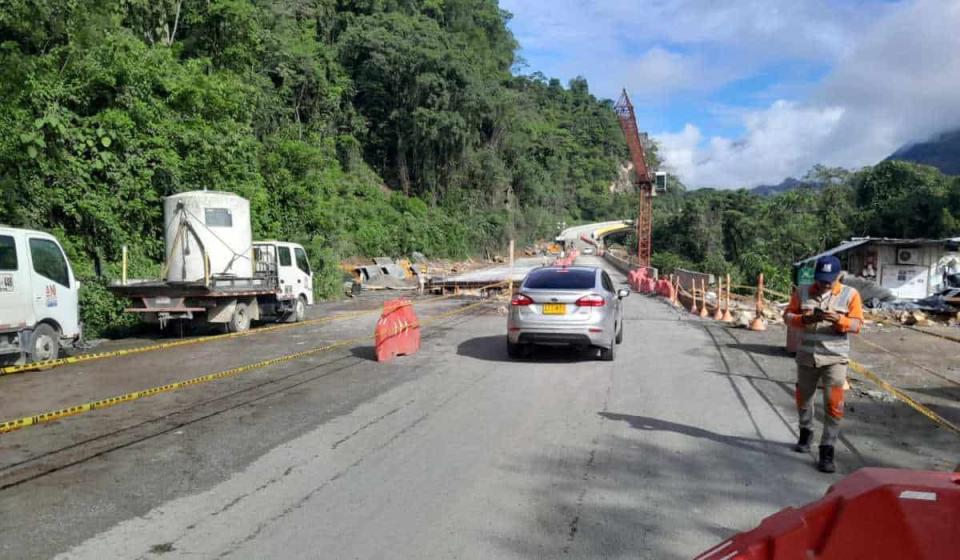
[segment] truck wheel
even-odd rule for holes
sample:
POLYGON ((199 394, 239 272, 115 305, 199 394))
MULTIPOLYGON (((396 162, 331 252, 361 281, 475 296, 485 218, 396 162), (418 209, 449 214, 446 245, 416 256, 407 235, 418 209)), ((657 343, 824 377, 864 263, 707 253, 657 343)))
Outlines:
POLYGON ((39 324, 33 331, 30 341, 30 360, 35 362, 49 360, 54 360, 58 358, 60 349, 59 340, 59 334, 56 329, 46 324, 39 324))
POLYGON ((292 322, 302 322, 305 318, 306 310, 306 306, 305 301, 303 297, 298 297, 294 305, 294 310, 292 314, 292 322))
POLYGON ((250 326, 249 310, 247 304, 242 302, 236 302, 235 309, 233 315, 227 326, 229 332, 235 333, 247 331, 250 326))

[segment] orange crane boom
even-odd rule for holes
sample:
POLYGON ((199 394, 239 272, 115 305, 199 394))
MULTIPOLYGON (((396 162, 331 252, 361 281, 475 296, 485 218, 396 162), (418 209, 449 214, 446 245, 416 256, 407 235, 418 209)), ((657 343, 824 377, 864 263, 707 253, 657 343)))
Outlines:
POLYGON ((641 267, 649 266, 652 252, 652 200, 654 195, 653 182, 646 161, 644 150, 637 125, 633 106, 625 89, 614 107, 630 153, 638 183, 639 199, 639 208, 637 221, 638 253, 638 262, 641 267))

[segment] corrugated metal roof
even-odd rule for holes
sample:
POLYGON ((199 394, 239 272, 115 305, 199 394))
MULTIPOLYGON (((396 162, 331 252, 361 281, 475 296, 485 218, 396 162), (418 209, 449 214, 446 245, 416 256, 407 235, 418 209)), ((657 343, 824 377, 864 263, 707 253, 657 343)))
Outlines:
POLYGON ((805 263, 819 259, 820 257, 832 255, 839 253, 845 252, 856 247, 863 245, 872 241, 869 237, 847 241, 831 249, 804 259, 798 261, 793 264, 796 266, 800 266, 805 263))
POLYGON ((815 260, 823 256, 827 256, 845 252, 865 244, 870 243, 881 245, 902 245, 906 246, 923 245, 936 245, 951 242, 960 242, 960 238, 932 239, 911 239, 889 238, 866 237, 862 238, 854 238, 826 251, 798 261, 794 263, 795 267, 815 260))

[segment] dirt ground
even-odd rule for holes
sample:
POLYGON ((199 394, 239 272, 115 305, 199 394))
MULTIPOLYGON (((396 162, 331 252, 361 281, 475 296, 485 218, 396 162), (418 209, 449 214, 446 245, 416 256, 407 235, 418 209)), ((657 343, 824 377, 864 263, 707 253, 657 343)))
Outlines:
MULTIPOLYGON (((960 434, 937 424, 864 377, 850 371, 850 388, 846 396, 846 416, 841 440, 852 454, 844 459, 850 462, 849 467, 876 466, 952 471, 960 467, 960 434)), ((960 426, 960 344, 902 327, 868 325, 853 341, 853 358, 884 380, 949 422, 960 426)), ((708 331, 725 334, 716 336, 720 341, 734 339, 734 343, 726 346, 745 351, 754 367, 781 384, 781 390, 792 394, 795 368, 792 356, 785 351, 786 330, 783 324, 770 324, 766 332, 754 332, 705 320, 704 324, 708 331)))

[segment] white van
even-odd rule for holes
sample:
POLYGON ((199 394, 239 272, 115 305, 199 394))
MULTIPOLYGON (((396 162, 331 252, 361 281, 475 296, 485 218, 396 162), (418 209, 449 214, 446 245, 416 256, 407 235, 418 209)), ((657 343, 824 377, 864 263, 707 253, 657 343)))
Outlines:
POLYGON ((78 302, 79 285, 60 244, 54 237, 43 232, 0 226, 0 360, 13 358, 17 361, 37 361, 55 359, 59 356, 61 347, 77 343, 81 336, 78 302))

